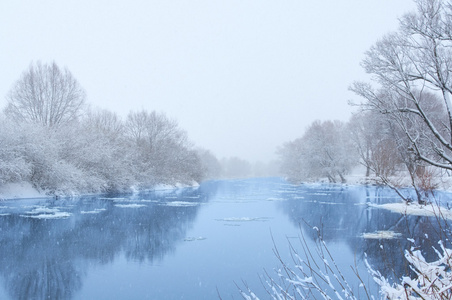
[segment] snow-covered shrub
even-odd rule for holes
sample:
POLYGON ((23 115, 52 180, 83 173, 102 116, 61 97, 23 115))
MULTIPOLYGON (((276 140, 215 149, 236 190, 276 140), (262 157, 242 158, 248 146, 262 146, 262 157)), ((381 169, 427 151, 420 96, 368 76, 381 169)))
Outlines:
POLYGON ((410 249, 405 251, 405 257, 410 264, 410 268, 414 271, 416 277, 412 278, 406 276, 402 278, 400 283, 395 283, 391 284, 386 278, 382 276, 380 272, 373 270, 369 265, 368 267, 374 278, 381 288, 382 295, 387 299, 452 299, 452 274, 451 270, 452 264, 452 250, 446 248, 441 241, 439 243, 441 252, 435 249, 439 259, 431 262, 427 262, 419 250, 410 249))
POLYGON ((186 133, 178 127, 177 122, 171 120, 162 114, 143 112, 130 115, 136 117, 137 125, 129 120, 128 127, 113 113, 106 111, 90 112, 83 118, 50 127, 39 123, 18 122, 11 119, 0 119, 0 185, 21 181, 28 181, 36 188, 51 194, 71 194, 92 193, 129 190, 131 186, 150 187, 158 183, 170 184, 199 182, 205 174, 198 155, 189 141, 186 133), (145 135, 141 136, 141 130, 145 130, 145 135), (144 117, 143 123, 139 117, 144 117))
MULTIPOLYGON (((310 249, 303 236, 301 245, 302 255, 291 244, 291 255, 294 261, 290 264, 282 259, 277 249, 275 253, 281 265, 274 275, 266 273, 264 279, 264 284, 268 293, 272 299, 374 299, 405 300, 428 299, 452 299, 452 250, 445 247, 443 241, 438 241, 439 249, 434 249, 438 259, 427 263, 420 250, 413 247, 405 252, 405 257, 413 274, 403 276, 396 282, 387 279, 379 271, 372 268, 366 259, 366 265, 369 272, 379 287, 380 296, 369 290, 359 273, 357 267, 351 267, 356 277, 351 279, 360 281, 360 287, 356 291, 349 285, 346 277, 331 255, 322 237, 318 233, 317 249, 310 249)), ((260 298, 246 285, 245 289, 238 289, 244 299, 255 300, 260 298)))
MULTIPOLYGON (((353 268, 354 273, 360 281, 359 290, 355 290, 348 282, 340 267, 337 265, 320 233, 318 228, 314 227, 317 236, 315 249, 310 249, 303 235, 300 237, 301 253, 290 243, 292 263, 283 260, 278 250, 274 250, 276 256, 282 266, 276 271, 276 276, 266 273, 264 279, 264 284, 271 299, 347 299, 351 300, 366 299, 372 299, 366 286, 361 278, 357 268, 353 268)), ((249 300, 255 300, 260 298, 246 285, 245 290, 239 288, 242 298, 249 300)))
POLYGON ((0 185, 10 182, 17 181, 21 181, 27 179, 31 171, 30 164, 25 160, 24 153, 24 147, 21 134, 15 130, 13 124, 4 119, 0 115, 0 185))

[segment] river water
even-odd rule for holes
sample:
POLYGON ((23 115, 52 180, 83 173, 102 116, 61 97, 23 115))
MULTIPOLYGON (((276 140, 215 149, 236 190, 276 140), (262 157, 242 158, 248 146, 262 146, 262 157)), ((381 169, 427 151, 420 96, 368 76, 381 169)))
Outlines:
MULTIPOLYGON (((242 299, 239 290, 248 287, 263 300, 268 298, 265 286, 266 274, 276 278, 281 264, 275 254, 276 250, 286 264, 292 265, 290 245, 299 250, 305 245, 315 253, 318 242, 316 227, 320 232, 336 263, 358 296, 364 296, 364 291, 350 266, 358 270, 369 292, 378 298, 378 288, 369 276, 364 263, 366 257, 371 266, 390 278, 397 278, 408 270, 401 251, 411 246, 409 238, 424 249, 431 249, 438 241, 436 220, 431 217, 406 216, 367 205, 400 201, 392 191, 377 187, 326 185, 318 184, 295 186, 279 178, 209 181, 196 188, 188 188, 123 195, 108 195, 55 200, 39 199, 11 200, 0 202, 0 299, 242 299), (390 230, 398 235, 392 239, 364 239, 363 234, 390 230)), ((447 202, 451 195, 445 193, 437 197, 447 202)), ((434 253, 426 252, 427 259, 434 258, 434 253)))

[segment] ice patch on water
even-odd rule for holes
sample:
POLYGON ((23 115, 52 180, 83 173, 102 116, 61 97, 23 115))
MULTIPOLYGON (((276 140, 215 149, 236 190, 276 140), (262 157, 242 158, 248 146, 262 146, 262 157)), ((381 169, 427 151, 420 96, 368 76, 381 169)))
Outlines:
POLYGON ((346 205, 346 203, 340 203, 342 202, 337 203, 333 202, 317 201, 314 201, 320 204, 335 205, 346 205))
POLYGON ((199 202, 194 202, 178 201, 174 201, 172 202, 162 203, 162 205, 177 207, 183 207, 196 206, 200 204, 199 202))
POLYGON ((425 206, 412 203, 408 205, 404 203, 390 203, 386 204, 379 205, 375 204, 369 204, 371 207, 387 209, 394 212, 408 215, 423 216, 431 217, 436 216, 441 216, 441 218, 452 219, 452 211, 440 207, 435 205, 429 205, 425 206))
POLYGON ((104 208, 99 208, 101 209, 97 209, 90 211, 82 211, 79 213, 84 214, 97 214, 101 212, 107 210, 104 208))
POLYGON ((42 206, 40 207, 36 207, 31 211, 26 213, 29 214, 50 214, 57 213, 60 211, 56 208, 50 208, 42 206))
POLYGON ((259 221, 266 221, 269 219, 265 217, 228 217, 230 218, 216 219, 216 221, 233 222, 242 222, 259 221))
POLYGON ((146 207, 146 205, 142 204, 115 204, 116 207, 125 208, 137 208, 146 207))
POLYGON ((8 216, 11 214, 7 213, 1 213, 0 216, 8 216))
POLYGON ((207 238, 203 237, 199 236, 201 237, 187 237, 183 240, 186 241, 197 241, 204 240, 207 238))
POLYGON ((287 199, 281 198, 267 198, 267 201, 283 201, 287 199))
POLYGON ((32 218, 39 219, 65 219, 71 216, 73 214, 66 212, 54 212, 56 213, 48 214, 47 213, 41 214, 23 215, 20 216, 22 217, 32 218))
POLYGON ((400 235, 402 234, 391 231, 377 231, 373 233, 363 233, 362 237, 366 239, 392 239, 402 236, 400 235))

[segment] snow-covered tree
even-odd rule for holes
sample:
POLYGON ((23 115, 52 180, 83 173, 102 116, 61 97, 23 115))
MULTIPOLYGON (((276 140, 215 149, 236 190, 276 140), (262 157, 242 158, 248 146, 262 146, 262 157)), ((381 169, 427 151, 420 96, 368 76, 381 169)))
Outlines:
POLYGON ((417 0, 417 13, 408 14, 401 18, 399 31, 388 35, 378 42, 366 53, 366 57, 363 63, 365 70, 375 78, 376 88, 368 83, 356 82, 351 89, 366 100, 361 105, 365 108, 380 112, 393 122, 405 135, 410 145, 406 150, 412 152, 416 160, 442 168, 452 170, 452 104, 450 99, 452 92, 452 79, 450 71, 452 64, 452 5, 448 1, 428 0, 417 0))
POLYGON ((144 111, 138 112, 133 112, 129 113, 125 126, 126 135, 135 145, 135 154, 134 163, 137 168, 138 174, 144 184, 150 184, 163 182, 167 183, 188 182, 201 179, 203 175, 197 170, 201 170, 201 163, 192 145, 188 140, 187 133, 180 128, 176 121, 169 119, 164 113, 150 112, 144 111))
POLYGON ((25 147, 20 132, 17 132, 17 127, 11 121, 7 120, 2 116, 0 114, 0 185, 9 182, 13 182, 25 180, 28 178, 31 172, 31 167, 25 156, 25 147))
POLYGON ((222 173, 222 169, 221 165, 219 161, 209 150, 198 148, 197 151, 198 156, 200 159, 203 171, 205 175, 205 179, 216 179, 220 178, 222 173))
POLYGON ((304 147, 304 143, 302 138, 295 139, 297 140, 287 142, 280 147, 277 152, 280 158, 280 170, 283 175, 293 182, 298 183, 309 180, 309 175, 307 172, 307 165, 308 161, 305 156, 306 151, 304 147))
POLYGON ((156 112, 131 112, 125 122, 116 114, 107 110, 85 110, 85 93, 77 81, 67 69, 62 70, 54 63, 45 65, 38 62, 29 67, 15 84, 7 96, 8 103, 0 120, 0 185, 18 181, 29 181, 37 188, 53 194, 117 191, 123 191, 134 185, 151 186, 157 183, 165 183, 170 184, 200 182, 205 175, 198 154, 189 141, 186 132, 179 127, 176 121, 156 112))
POLYGON ((20 78, 14 85, 7 96, 8 103, 5 109, 6 115, 17 122, 31 122, 51 127, 70 122, 78 118, 85 103, 85 93, 81 86, 68 69, 61 70, 55 62, 48 64, 37 63, 33 64, 22 74, 20 78))
POLYGON ((361 162, 366 168, 366 178, 374 174, 377 176, 381 175, 389 176, 394 174, 397 163, 397 156, 393 154, 396 152, 394 144, 390 135, 388 126, 386 119, 379 114, 372 111, 366 111, 353 114, 348 124, 350 135, 360 157, 361 162))
POLYGON ((337 121, 326 121, 324 122, 316 121, 311 124, 302 137, 292 142, 286 143, 279 151, 282 163, 282 172, 291 180, 297 182, 308 180, 316 180, 322 178, 327 178, 329 182, 346 181, 345 177, 350 171, 353 166, 357 163, 356 159, 357 155, 346 126, 343 122, 337 121))
POLYGON ((400 29, 396 32, 387 35, 373 46, 367 53, 363 65, 366 71, 373 76, 374 84, 359 82, 354 83, 351 89, 366 100, 360 105, 364 109, 379 113, 389 123, 398 154, 411 178, 411 183, 417 192, 418 201, 423 201, 421 192, 434 188, 435 184, 431 180, 436 168, 452 171, 452 103, 450 98, 452 94, 452 79, 450 70, 452 65, 452 5, 449 1, 427 0, 417 0, 417 13, 408 14, 400 19, 400 29))

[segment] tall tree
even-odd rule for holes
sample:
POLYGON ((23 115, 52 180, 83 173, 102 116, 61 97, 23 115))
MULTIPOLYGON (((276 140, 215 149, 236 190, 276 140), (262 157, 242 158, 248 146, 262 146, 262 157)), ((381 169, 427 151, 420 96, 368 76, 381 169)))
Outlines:
POLYGON ((417 13, 408 14, 401 18, 399 31, 388 35, 374 45, 367 53, 363 65, 367 73, 372 74, 377 87, 367 83, 358 82, 353 84, 351 89, 366 100, 362 105, 366 108, 382 113, 403 132, 409 143, 406 151, 411 151, 417 161, 445 169, 452 170, 452 78, 451 74, 452 64, 452 5, 449 1, 431 0, 417 0, 417 13))
POLYGON ((44 64, 39 62, 30 65, 28 69, 22 74, 20 78, 14 85, 7 96, 8 103, 5 109, 5 114, 12 119, 22 122, 38 123, 47 127, 52 127, 70 122, 79 117, 86 98, 85 92, 77 81, 67 69, 61 70, 55 62, 48 64, 44 64))
POLYGON ((452 90, 452 5, 450 1, 430 0, 417 0, 417 12, 408 14, 401 18, 399 31, 387 35, 373 46, 366 54, 363 65, 367 73, 373 75, 374 84, 359 82, 354 83, 351 89, 366 100, 360 106, 381 114, 390 125, 398 153, 406 168, 419 201, 423 201, 421 191, 430 189, 436 185, 431 183, 432 173, 424 171, 433 167, 452 171, 452 104, 451 100, 452 90))

